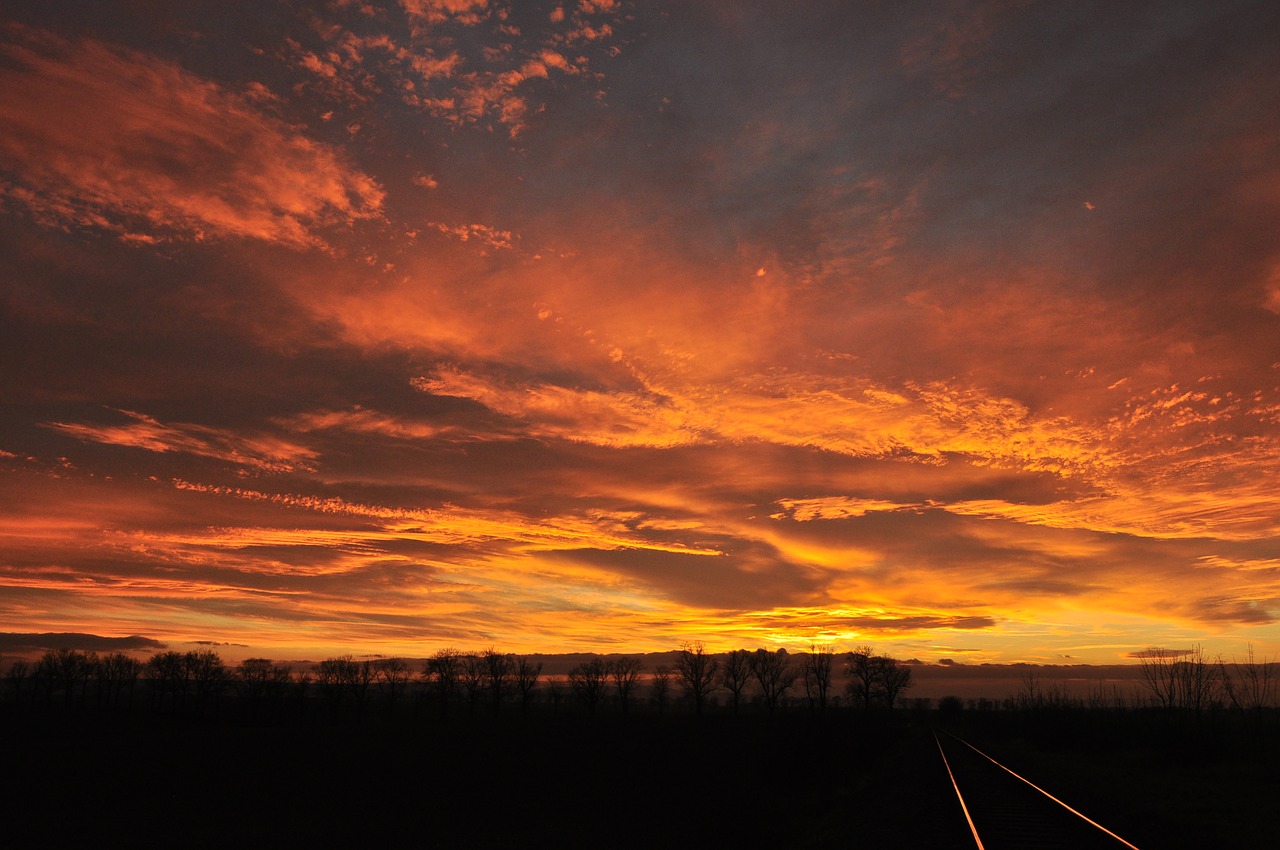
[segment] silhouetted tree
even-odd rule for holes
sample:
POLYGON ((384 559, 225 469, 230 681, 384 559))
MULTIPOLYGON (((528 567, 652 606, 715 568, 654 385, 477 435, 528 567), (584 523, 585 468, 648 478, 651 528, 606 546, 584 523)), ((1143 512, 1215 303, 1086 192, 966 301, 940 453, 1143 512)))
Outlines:
POLYGON ((100 702, 107 707, 113 709, 118 707, 123 692, 127 690, 129 694, 129 704, 132 704, 134 688, 142 670, 142 665, 138 660, 122 652, 110 652, 98 659, 97 671, 100 702))
POLYGON ((809 653, 801 658, 801 674, 807 702, 811 710, 825 711, 832 678, 833 654, 829 647, 822 647, 812 644, 809 653))
POLYGON ((325 702, 329 707, 332 716, 336 717, 345 698, 349 694, 354 696, 358 681, 361 675, 360 664, 349 655, 338 657, 332 657, 323 660, 314 666, 315 681, 325 702))
POLYGON ((462 672, 463 661, 461 652, 452 648, 446 648, 438 651, 425 663, 424 674, 435 690, 440 701, 441 715, 447 714, 448 706, 453 694, 457 689, 462 672))
POLYGON ((524 656, 520 656, 515 659, 514 668, 514 681, 520 697, 522 711, 527 712, 528 708, 531 703, 534 691, 538 684, 543 666, 542 662, 535 662, 524 656))
POLYGON ((304 671, 299 671, 291 676, 293 693, 296 699, 297 713, 299 717, 304 715, 313 679, 312 675, 308 672, 304 671))
POLYGON ((654 702, 660 714, 664 713, 669 694, 671 682, 671 671, 664 665, 659 665, 655 669, 650 681, 650 685, 654 702))
POLYGON ((676 670, 679 683, 686 694, 693 702, 696 714, 701 715, 706 698, 715 690, 718 676, 719 663, 705 652, 705 645, 701 641, 684 643, 676 660, 676 670))
POLYGON ((96 652, 90 651, 81 651, 75 667, 75 679, 73 686, 78 695, 80 706, 85 705, 90 684, 99 674, 100 658, 96 652))
POLYGON ((467 700, 468 712, 473 713, 486 684, 488 676, 488 671, 485 659, 481 655, 469 654, 461 657, 460 681, 467 700))
POLYGON ((29 680, 31 688, 34 693, 33 700, 41 701, 47 706, 52 705, 52 697, 57 688, 57 679, 56 666, 47 653, 31 665, 29 680))
POLYGON ((1245 661, 1233 661, 1233 671, 1228 671, 1224 668, 1222 677, 1224 690, 1233 707, 1241 711, 1256 713, 1274 702, 1275 690, 1275 665, 1265 658, 1260 661, 1256 659, 1254 647, 1249 643, 1245 661))
POLYGON ((24 685, 31 673, 31 665, 27 661, 19 659, 11 664, 6 674, 6 678, 13 694, 15 704, 20 704, 24 685))
POLYGON ((644 666, 639 659, 627 656, 622 656, 612 660, 608 665, 607 672, 614 685, 621 711, 625 714, 629 713, 629 706, 631 694, 644 666))
POLYGON ((363 715, 365 704, 369 690, 378 677, 376 662, 370 658, 357 663, 354 676, 351 685, 352 692, 355 698, 357 713, 363 715))
POLYGON ((1043 703, 1043 694, 1040 683, 1040 674, 1038 670, 1033 668, 1028 668, 1019 673, 1020 688, 1015 703, 1022 709, 1035 709, 1041 707, 1043 703))
POLYGON ((498 652, 492 646, 481 654, 484 664, 486 683, 491 697, 494 711, 497 712, 500 708, 510 684, 514 668, 514 663, 511 655, 498 652))
POLYGON ((549 678, 546 683, 546 689, 554 710, 558 711, 564 692, 564 685, 561 680, 554 678, 549 678))
POLYGON ((790 663, 786 649, 780 648, 774 653, 762 648, 751 655, 750 662, 751 673, 758 683, 763 698, 770 714, 775 713, 782 697, 794 682, 796 675, 794 667, 790 663))
POLYGON ((888 656, 881 656, 874 659, 874 665, 876 680, 876 691, 886 707, 892 711, 903 691, 911 687, 911 669, 907 666, 888 656))
POLYGON ((394 711, 394 707, 406 691, 410 678, 410 671, 408 665, 402 659, 396 658, 380 659, 374 663, 374 670, 376 675, 377 687, 388 707, 389 711, 394 711))
POLYGON ((869 646, 863 646, 852 651, 846 656, 845 673, 847 678, 846 691, 852 702, 858 705, 865 711, 871 708, 876 689, 876 673, 873 649, 869 646))
POLYGON ((751 678, 751 653, 744 649, 735 649, 728 654, 722 666, 720 682, 723 687, 731 693, 733 713, 738 714, 742 696, 751 678))
POLYGON ((64 707, 71 707, 78 692, 83 697, 97 657, 80 651, 66 648, 59 648, 46 651, 36 664, 32 677, 45 697, 46 704, 51 704, 54 694, 62 692, 64 707))
POLYGON ((604 660, 594 656, 591 660, 579 663, 569 670, 568 675, 570 684, 576 698, 588 709, 589 713, 594 714, 606 688, 608 676, 608 668, 604 660))
POLYGON ((265 658, 249 658, 244 660, 237 666, 233 678, 236 691, 242 703, 255 716, 266 701, 273 676, 273 661, 265 658))
POLYGON ((860 705, 864 710, 868 710, 874 705, 882 705, 891 710, 903 692, 911 686, 911 669, 890 657, 875 655, 871 647, 863 647, 853 651, 846 657, 845 672, 848 679, 846 690, 852 701, 860 705))
POLYGON ((154 708, 162 711, 167 700, 172 711, 185 707, 189 686, 191 671, 184 654, 177 651, 167 650, 153 654, 147 661, 145 672, 148 682, 154 708))
POLYGON ((188 670, 188 677, 194 688, 194 699, 197 710, 204 710, 215 703, 226 681, 226 672, 225 667, 218 653, 212 650, 197 650, 185 654, 182 659, 188 670))
POLYGON ((231 678, 244 705, 252 716, 258 716, 264 708, 277 713, 281 710, 292 688, 296 685, 303 694, 311 678, 304 674, 296 680, 290 667, 286 664, 276 664, 266 658, 249 658, 240 663, 231 678))
POLYGON ((1197 644, 1191 650, 1176 650, 1152 647, 1139 654, 1143 684, 1152 692, 1158 705, 1169 710, 1184 710, 1199 714, 1222 696, 1222 664, 1211 662, 1206 656, 1201 645, 1197 644))

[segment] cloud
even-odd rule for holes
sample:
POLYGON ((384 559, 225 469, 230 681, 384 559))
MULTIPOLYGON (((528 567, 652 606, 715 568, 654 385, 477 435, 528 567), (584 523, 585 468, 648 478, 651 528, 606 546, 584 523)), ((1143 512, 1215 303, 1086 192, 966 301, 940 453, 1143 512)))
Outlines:
POLYGON ((103 229, 138 245, 167 240, 249 238, 301 248, 326 246, 326 228, 380 217, 384 190, 336 149, 307 137, 281 120, 261 111, 255 99, 201 78, 168 61, 90 39, 75 41, 11 24, 0 50, 7 60, 0 76, 0 121, 8 128, 0 140, 0 167, 8 174, 0 192, 9 202, 27 208, 38 221, 54 227, 103 229))
POLYGON ((1142 659, 1174 659, 1189 656, 1193 654, 1195 650, 1187 649, 1183 650, 1153 647, 1142 650, 1133 651, 1126 653, 1127 657, 1142 659))
POLYGON ((22 633, 0 632, 0 652, 6 653, 64 649, 98 652, 153 650, 164 650, 167 645, 160 641, 138 635, 123 637, 109 637, 86 633, 22 633))
POLYGON ((865 379, 840 382, 802 373, 751 376, 723 386, 685 385, 678 377, 647 379, 638 374, 644 392, 602 391, 550 385, 505 383, 451 369, 413 380, 414 387, 431 394, 470 398, 497 412, 526 419, 535 433, 608 445, 678 446, 698 442, 750 440, 816 448, 853 456, 900 457, 937 463, 954 454, 1009 468, 1069 473, 1107 461, 1099 434, 1063 419, 1038 419, 1017 401, 989 396, 976 389, 935 384, 890 389, 865 379))
POLYGON ((131 421, 121 425, 100 425, 84 423, 44 423, 46 427, 82 440, 138 448, 154 452, 183 452, 222 460, 264 472, 286 472, 310 468, 315 452, 301 445, 267 435, 244 435, 207 426, 186 423, 166 424, 144 414, 122 410, 118 412, 131 421))
POLYGON ((39 628, 237 642, 296 657, 455 643, 525 648, 669 648, 696 636, 717 647, 875 644, 894 654, 990 658, 1069 655, 1096 661, 1141 646, 1275 638, 1279 595, 1274 542, 1280 530, 1275 247, 1275 139, 1259 117, 1276 114, 1275 29, 1257 4, 1081 16, 1056 4, 965 3, 921 10, 866 3, 854 17, 813 5, 433 2, 314 4, 278 15, 205 16, 176 5, 160 20, 31 6, 0 40, 0 142, 3 374, 15 393, 3 420, 0 618, 39 628))
POLYGON ((472 224, 450 225, 439 222, 425 222, 426 226, 464 242, 474 239, 490 248, 499 249, 511 249, 513 237, 511 231, 503 231, 484 224, 472 224))
POLYGON ((357 406, 348 410, 317 410, 281 418, 278 423, 287 430, 299 433, 334 430, 379 436, 400 440, 429 440, 453 430, 451 427, 435 425, 427 422, 410 420, 357 406))
POLYGON ((488 10, 488 0, 400 0, 401 5, 411 17, 420 18, 425 24, 438 24, 451 20, 465 24, 479 23, 488 10))

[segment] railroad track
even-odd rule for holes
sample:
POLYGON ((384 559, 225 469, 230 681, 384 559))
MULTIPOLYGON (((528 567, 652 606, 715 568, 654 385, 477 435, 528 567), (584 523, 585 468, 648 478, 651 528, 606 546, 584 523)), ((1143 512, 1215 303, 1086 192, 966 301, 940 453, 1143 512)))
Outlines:
POLYGON ((948 733, 935 733, 934 738, 978 850, 1082 850, 1110 850, 1137 849, 1134 845, 992 758, 964 740, 948 733))

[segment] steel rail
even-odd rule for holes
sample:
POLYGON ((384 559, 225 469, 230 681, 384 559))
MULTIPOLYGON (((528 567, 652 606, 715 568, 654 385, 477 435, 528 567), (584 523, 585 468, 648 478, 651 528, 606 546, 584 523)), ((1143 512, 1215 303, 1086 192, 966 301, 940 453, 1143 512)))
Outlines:
MULTIPOLYGON (((958 741, 988 761, 1037 791, 1055 803, 1132 850, 1140 850, 1136 846, 1077 810, 1029 780, 999 762, 964 739, 944 730, 944 733, 958 741)), ((981 849, 982 845, 966 807, 965 814, 981 849)), ((953 775, 952 782, 958 796, 960 792, 953 775)), ((951 776, 951 770, 943 751, 943 759, 951 776)), ((935 739, 941 752, 942 748, 935 731, 935 739)), ((964 808, 964 802, 962 797, 961 804, 964 808)))
POLYGON ((967 822, 977 846, 978 850, 986 850, 970 814, 966 803, 957 783, 940 741, 934 731, 934 737, 943 761, 967 822))

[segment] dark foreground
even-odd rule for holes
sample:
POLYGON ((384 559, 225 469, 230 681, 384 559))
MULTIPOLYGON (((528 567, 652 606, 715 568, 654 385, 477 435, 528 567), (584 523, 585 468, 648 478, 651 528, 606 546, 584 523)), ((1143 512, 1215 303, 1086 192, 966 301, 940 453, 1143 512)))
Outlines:
POLYGON ((1027 728, 1027 718, 942 716, 934 712, 873 717, 851 712, 746 717, 637 714, 593 717, 576 713, 437 719, 415 717, 263 724, 220 718, 166 718, 142 713, 111 715, 7 716, 2 807, 5 846, 184 847, 335 846, 378 847, 623 847, 968 848, 974 846, 933 740, 935 726, 952 728, 1142 848, 1280 846, 1280 817, 1274 808, 1280 777, 1265 741, 1250 752, 1186 745, 1191 730, 1153 750, 1174 728, 1133 735, 1133 730, 1054 726, 1051 736, 1027 728))

